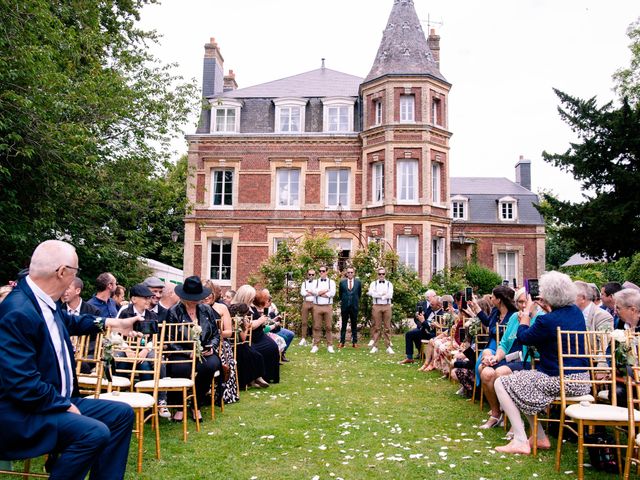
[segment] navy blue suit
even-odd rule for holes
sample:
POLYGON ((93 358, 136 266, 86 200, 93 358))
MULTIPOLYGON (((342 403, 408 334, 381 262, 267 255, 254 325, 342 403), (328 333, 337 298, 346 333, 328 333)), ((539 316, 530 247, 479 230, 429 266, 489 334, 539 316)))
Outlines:
MULTIPOLYGON (((134 415, 130 406, 121 403, 77 397, 76 381, 74 377, 74 392, 70 399, 60 393, 62 381, 57 357, 51 337, 37 299, 24 278, 0 305, 0 420, 0 459, 17 459, 34 457, 47 453, 54 453, 50 479, 83 479, 91 467, 91 479, 116 479, 124 477, 134 415), (66 412, 72 403, 81 411, 82 415, 66 412)), ((57 308, 53 314, 63 323, 62 334, 68 352, 73 352, 69 335, 98 333, 94 315, 69 316, 65 309, 57 308)))
POLYGON ((432 309, 428 301, 424 300, 418 302, 416 308, 416 315, 414 317, 414 321, 416 324, 416 328, 410 330, 405 333, 405 351, 407 359, 413 359, 413 350, 415 345, 416 350, 420 352, 421 343, 423 339, 429 339, 434 337, 435 333, 431 327, 428 320, 432 313, 432 309), (420 321, 417 315, 420 306, 422 309, 424 317, 424 321, 420 321))
POLYGON ((341 317, 342 321, 340 339, 340 343, 344 344, 346 340, 346 333, 347 323, 350 322, 351 326, 352 343, 355 345, 357 342, 357 324, 359 308, 359 303, 361 295, 361 280, 354 277, 351 291, 348 287, 348 279, 341 280, 339 284, 339 295, 341 306, 341 317))

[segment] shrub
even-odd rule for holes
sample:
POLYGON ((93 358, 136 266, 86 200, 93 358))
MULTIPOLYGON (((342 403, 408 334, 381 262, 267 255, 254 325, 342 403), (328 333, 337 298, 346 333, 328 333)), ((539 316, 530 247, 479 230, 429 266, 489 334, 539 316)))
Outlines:
POLYGON ((476 294, 481 295, 491 292, 496 286, 501 284, 503 280, 500 275, 490 269, 476 263, 469 263, 465 270, 466 279, 469 285, 473 287, 476 294))

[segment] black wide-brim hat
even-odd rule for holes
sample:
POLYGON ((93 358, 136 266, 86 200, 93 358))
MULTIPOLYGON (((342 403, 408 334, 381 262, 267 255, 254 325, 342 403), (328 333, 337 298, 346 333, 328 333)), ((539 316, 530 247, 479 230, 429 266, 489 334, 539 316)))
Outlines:
POLYGON ((203 286, 201 279, 197 276, 191 276, 186 278, 183 284, 175 286, 175 292, 178 297, 184 300, 191 301, 198 301, 208 297, 211 293, 211 289, 203 286))

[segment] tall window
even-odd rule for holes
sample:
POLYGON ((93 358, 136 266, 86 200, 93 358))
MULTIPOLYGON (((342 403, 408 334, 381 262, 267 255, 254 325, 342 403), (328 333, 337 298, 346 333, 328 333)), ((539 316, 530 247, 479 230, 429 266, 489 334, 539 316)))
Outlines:
POLYGON ((328 132, 342 132, 349 131, 349 107, 345 106, 337 106, 333 107, 328 107, 327 111, 328 119, 328 132))
POLYGON ((281 169, 277 169, 277 206, 283 208, 292 208, 299 207, 299 193, 300 171, 299 169, 280 168, 281 169))
POLYGON ((400 122, 413 122, 415 119, 415 99, 414 95, 400 95, 400 122))
POLYGON ((231 206, 233 202, 233 170, 213 170, 211 178, 212 186, 212 206, 231 206))
POLYGON ((418 160, 399 160, 397 163, 397 183, 398 201, 403 202, 412 202, 418 200, 418 160))
POLYGON ((441 167, 440 163, 436 162, 432 162, 432 202, 437 204, 441 202, 441 167))
POLYGON ((435 125, 443 125, 442 112, 442 101, 438 98, 433 98, 432 103, 432 123, 435 125))
POLYGON ((374 103, 375 109, 375 125, 381 125, 382 123, 382 101, 377 99, 374 103))
POLYGON ((512 251, 507 251, 503 252, 498 252, 498 273, 503 280, 508 280, 511 282, 514 278, 518 279, 517 270, 517 256, 518 252, 512 251))
POLYGON ((433 238, 431 243, 432 245, 432 274, 436 274, 444 269, 444 238, 440 237, 433 238))
POLYGON ((230 239, 217 239, 211 240, 210 247, 210 278, 213 280, 231 280, 231 268, 232 264, 231 259, 231 251, 232 243, 230 239))
POLYGON ((375 203, 382 202, 384 199, 384 162, 378 162, 374 164, 372 170, 373 201, 375 203))
POLYGON ((236 108, 215 108, 215 121, 214 132, 236 132, 236 108))
POLYGON ((401 235, 397 237, 397 251, 400 261, 417 272, 418 270, 418 237, 414 236, 409 236, 401 235))
POLYGON ((331 207, 336 207, 340 205, 344 207, 349 205, 349 169, 326 169, 327 189, 327 205, 331 207))

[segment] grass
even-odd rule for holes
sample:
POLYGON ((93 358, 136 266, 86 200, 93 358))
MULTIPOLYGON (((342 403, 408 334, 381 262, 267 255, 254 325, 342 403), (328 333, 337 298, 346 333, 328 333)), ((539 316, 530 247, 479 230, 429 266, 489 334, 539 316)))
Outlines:
MULTIPOLYGON (((553 469, 554 455, 552 451, 541 452, 537 458, 499 455, 492 448, 505 443, 503 429, 480 430, 476 428, 487 419, 487 413, 454 393, 459 386, 439 377, 438 372, 421 373, 415 365, 398 365, 405 340, 399 336, 393 339, 397 354, 389 355, 382 351, 372 356, 366 349, 346 348, 331 355, 323 348, 313 356, 307 348, 292 346, 287 356, 292 360, 281 368, 281 383, 266 389, 241 392, 241 402, 226 407, 224 414, 217 411, 216 420, 211 422, 209 408, 204 408, 205 422, 200 433, 195 432, 195 424, 191 423, 189 443, 182 443, 179 425, 165 423, 161 426, 162 460, 153 459, 152 435, 147 431, 143 472, 139 477, 135 474, 135 454, 131 453, 127 478, 166 478, 263 479, 391 479, 418 479, 436 476, 444 479, 577 478, 576 446, 569 443, 565 445, 560 474, 553 469)), ((611 478, 606 474, 586 470, 587 478, 611 478)))
MULTIPOLYGON (((292 360, 281 368, 281 383, 266 389, 241 392, 241 402, 226 407, 224 413, 216 412, 216 420, 211 422, 209 407, 202 409, 205 420, 200 433, 195 432, 195 423, 190 423, 190 436, 186 444, 181 441, 181 425, 161 422, 161 461, 154 458, 153 435, 149 427, 145 432, 145 453, 142 475, 135 472, 136 452, 131 448, 127 478, 162 479, 314 479, 425 479, 434 477, 445 479, 572 479, 577 477, 576 444, 565 444, 560 474, 553 469, 554 455, 551 451, 541 452, 537 458, 499 455, 492 448, 503 443, 504 429, 478 430, 477 426, 487 419, 487 411, 454 394, 458 386, 441 377, 437 372, 423 373, 417 371, 417 365, 398 365, 404 346, 404 338, 397 336, 393 340, 397 354, 389 355, 382 351, 372 356, 366 349, 346 348, 331 355, 323 348, 315 355, 310 354, 308 349, 292 345, 287 356, 292 360)), ((586 470, 586 479, 612 478, 608 474, 586 470)))

